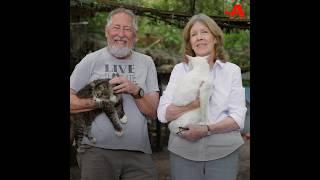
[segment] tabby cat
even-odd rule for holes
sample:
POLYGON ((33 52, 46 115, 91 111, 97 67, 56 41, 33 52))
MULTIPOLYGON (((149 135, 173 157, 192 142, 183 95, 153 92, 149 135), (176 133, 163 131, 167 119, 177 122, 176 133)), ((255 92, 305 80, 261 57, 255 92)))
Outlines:
POLYGON ((90 142, 95 143, 96 139, 91 136, 90 132, 92 123, 97 115, 104 112, 109 118, 115 130, 116 135, 120 136, 124 133, 120 123, 127 123, 127 118, 123 109, 122 98, 121 94, 115 94, 111 88, 115 86, 108 83, 110 79, 98 79, 93 81, 80 90, 76 95, 80 98, 92 98, 98 103, 98 108, 90 111, 70 114, 70 140, 71 144, 75 138, 75 143, 78 152, 84 152, 87 145, 82 144, 82 140, 84 136, 88 138, 90 142))

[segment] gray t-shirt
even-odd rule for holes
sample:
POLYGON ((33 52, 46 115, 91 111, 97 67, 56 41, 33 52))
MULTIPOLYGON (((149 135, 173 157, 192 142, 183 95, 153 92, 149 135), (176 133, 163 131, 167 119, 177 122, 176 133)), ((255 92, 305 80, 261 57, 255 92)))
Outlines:
MULTIPOLYGON (((142 88, 146 93, 159 91, 156 68, 151 57, 134 51, 128 59, 122 60, 117 59, 108 53, 107 48, 103 48, 87 55, 77 64, 70 78, 70 88, 76 91, 78 91, 91 81, 102 78, 112 78, 113 73, 117 73, 121 76, 124 76, 142 88)), ((111 149, 119 149, 141 151, 145 153, 151 154, 151 149, 148 134, 147 123, 147 119, 139 110, 133 98, 130 94, 122 94, 124 110, 129 121, 125 124, 121 124, 125 133, 119 137, 115 134, 115 131, 108 117, 103 113, 97 116, 92 125, 91 133, 97 140, 96 144, 92 144, 84 137, 83 143, 89 144, 96 147, 111 149)))

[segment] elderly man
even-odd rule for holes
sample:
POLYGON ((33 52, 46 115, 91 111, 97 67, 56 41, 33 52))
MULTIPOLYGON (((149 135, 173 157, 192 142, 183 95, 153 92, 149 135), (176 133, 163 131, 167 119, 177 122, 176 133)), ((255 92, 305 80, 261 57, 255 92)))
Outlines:
POLYGON ((90 146, 84 153, 78 153, 78 162, 81 169, 81 180, 107 180, 105 179, 137 180, 157 179, 157 173, 153 162, 151 158, 151 151, 148 133, 146 116, 152 119, 156 119, 156 112, 159 101, 159 91, 155 66, 153 60, 149 56, 133 51, 133 48, 136 40, 137 24, 135 15, 129 10, 123 8, 119 8, 114 10, 109 14, 105 28, 105 35, 107 39, 107 47, 101 49, 87 55, 77 64, 70 78, 70 113, 89 111, 97 107, 96 102, 92 99, 80 99, 76 96, 76 92, 93 80, 103 78, 111 78, 115 74, 121 75, 112 79, 109 83, 117 85, 114 87, 115 93, 122 93, 125 113, 128 118, 128 122, 123 125, 124 134, 119 137, 115 135, 112 125, 105 113, 97 116, 92 125, 91 133, 96 139, 96 143, 92 144, 88 139, 84 138, 83 143, 90 146))

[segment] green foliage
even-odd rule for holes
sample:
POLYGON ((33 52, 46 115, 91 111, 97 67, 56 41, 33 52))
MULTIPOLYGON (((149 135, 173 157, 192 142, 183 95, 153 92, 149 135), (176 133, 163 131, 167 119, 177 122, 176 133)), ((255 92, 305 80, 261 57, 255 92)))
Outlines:
POLYGON ((88 23, 88 31, 99 34, 104 34, 104 28, 106 23, 106 19, 108 14, 106 13, 99 12, 94 15, 96 16, 87 19, 88 23))
MULTIPOLYGON (((182 43, 182 30, 174 26, 146 17, 138 16, 139 24, 138 39, 145 37, 148 34, 161 40, 160 42, 149 48, 154 49, 160 49, 169 53, 170 54, 182 55, 183 50, 182 43)), ((225 48, 230 57, 230 61, 242 67, 250 67, 250 30, 238 30, 229 33, 225 33, 225 48)), ((164 10, 179 12, 184 11, 189 12, 190 10, 189 4, 194 0, 175 0, 177 1, 169 0, 111 0, 114 2, 129 4, 144 7, 154 8, 164 10)), ((226 9, 231 10, 237 0, 196 0, 195 11, 205 13, 209 15, 222 15, 222 9, 226 9)), ((87 17, 86 21, 88 21, 88 33, 96 33, 100 40, 104 40, 104 28, 106 21, 107 13, 99 12, 93 17, 87 17)), ((244 10, 245 10, 246 16, 249 16, 250 5, 248 0, 241 3, 244 10)), ((150 44, 146 45, 141 43, 138 40, 137 47, 140 48, 147 48, 150 44)))
MULTIPOLYGON (((191 5, 192 4, 194 0, 110 0, 114 2, 129 4, 129 5, 133 5, 140 6, 143 4, 143 7, 152 8, 169 11, 181 12, 190 13, 192 8, 191 5)), ((195 13, 209 13, 209 15, 223 15, 223 8, 224 0, 196 0, 195 3, 195 13)))
POLYGON ((250 87, 250 80, 248 80, 242 79, 243 87, 250 87))
POLYGON ((230 57, 230 61, 240 66, 241 67, 249 67, 250 65, 250 31, 248 30, 240 30, 233 32, 229 33, 225 33, 225 48, 230 57))
POLYGON ((223 10, 224 4, 224 0, 218 0, 202 1, 196 0, 196 10, 195 14, 200 13, 204 13, 211 16, 212 15, 219 16, 223 16, 224 11, 223 10))
MULTIPOLYGON (((182 30, 170 25, 166 24, 165 23, 160 21, 156 22, 153 20, 149 18, 143 18, 141 17, 140 19, 138 35, 139 37, 143 37, 147 34, 157 37, 161 39, 161 42, 151 48, 164 49, 177 53, 178 52, 182 53, 181 49, 182 37, 182 30)), ((147 47, 142 47, 141 43, 136 45, 139 47, 145 48, 147 47)))

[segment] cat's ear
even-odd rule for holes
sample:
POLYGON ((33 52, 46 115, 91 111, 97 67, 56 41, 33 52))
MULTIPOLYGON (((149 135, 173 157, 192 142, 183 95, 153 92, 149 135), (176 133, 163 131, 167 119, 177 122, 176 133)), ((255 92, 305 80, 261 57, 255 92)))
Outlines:
POLYGON ((92 88, 95 87, 96 81, 92 81, 90 84, 90 85, 92 88))

